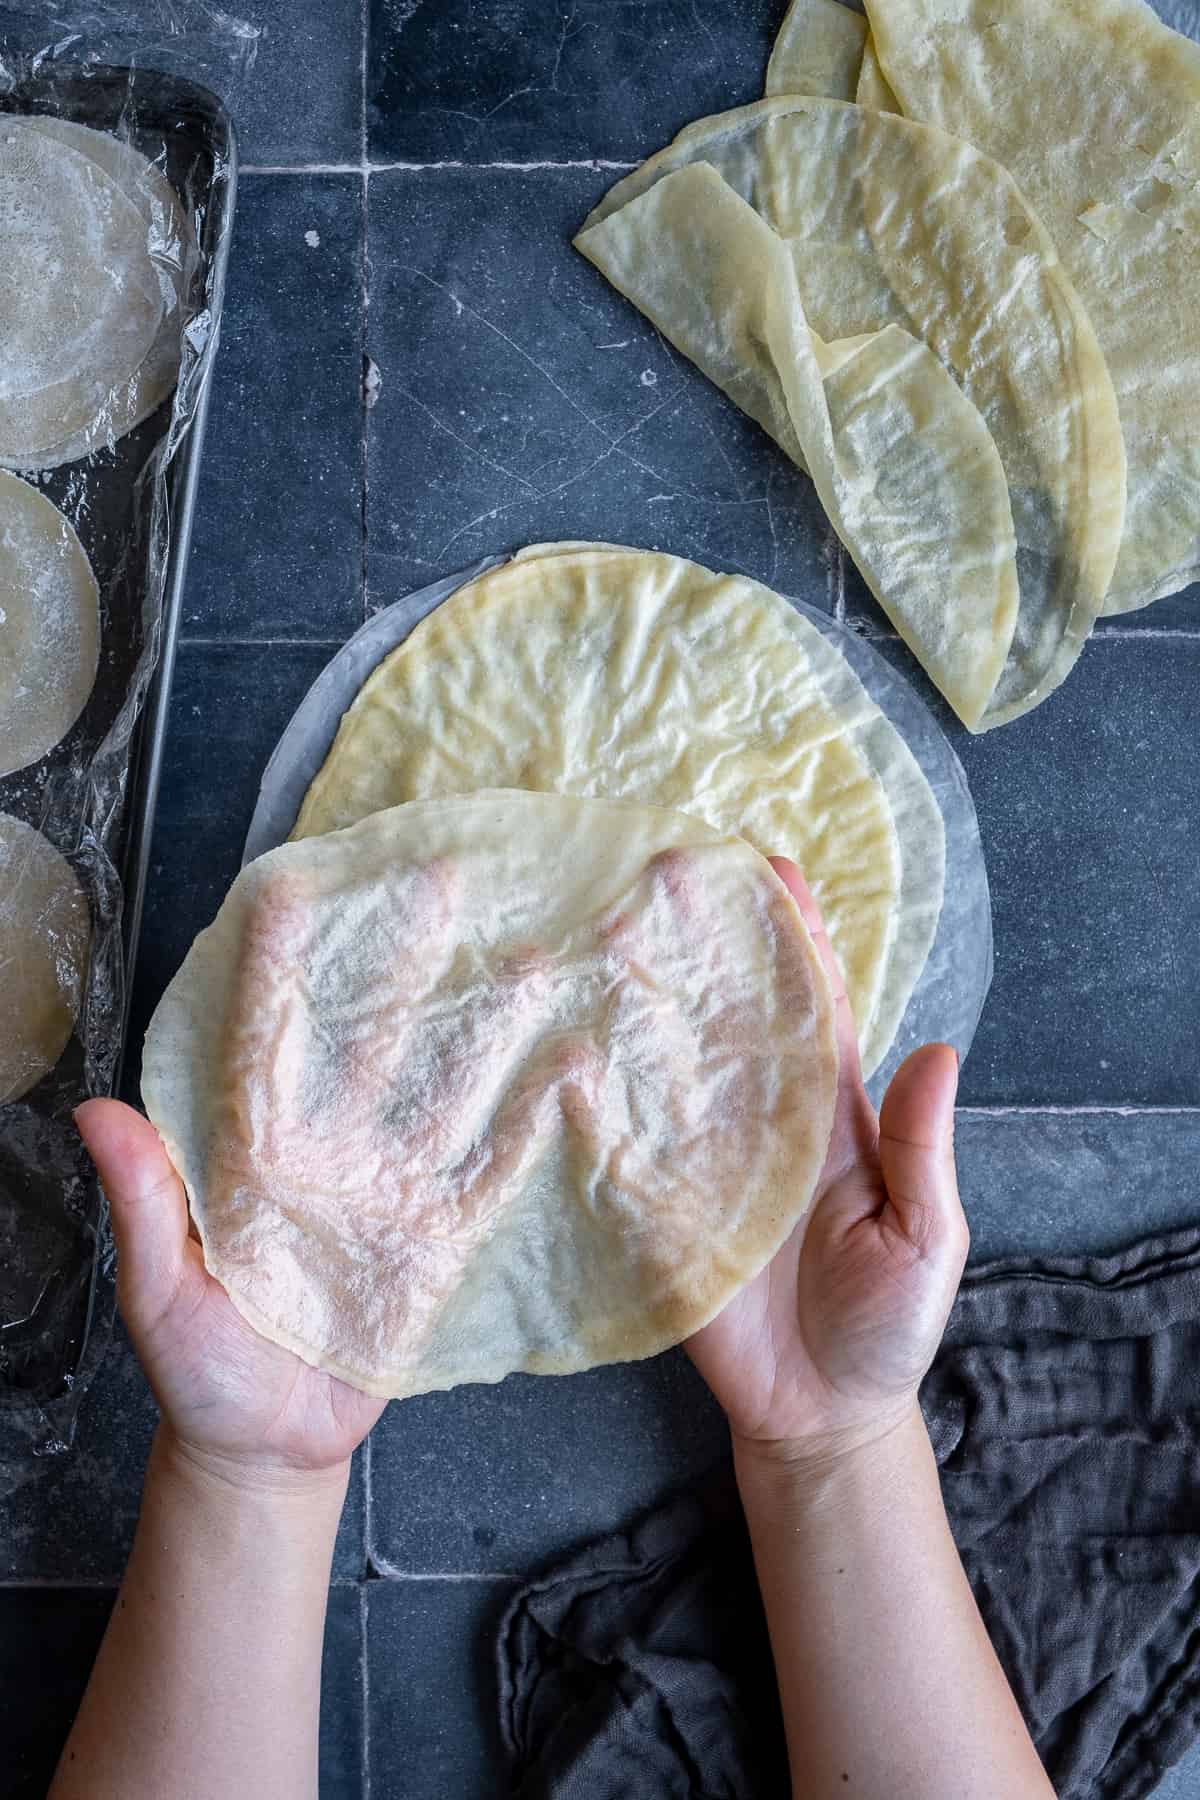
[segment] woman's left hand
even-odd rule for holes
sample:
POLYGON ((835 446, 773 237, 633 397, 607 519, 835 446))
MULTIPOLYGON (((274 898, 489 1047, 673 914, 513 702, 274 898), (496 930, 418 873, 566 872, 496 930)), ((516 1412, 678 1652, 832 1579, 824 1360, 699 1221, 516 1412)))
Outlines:
POLYGON ((262 1485, 342 1469, 382 1412, 384 1403, 307 1364, 292 1352, 262 1337, 239 1313, 217 1281, 206 1270, 199 1242, 190 1233, 184 1188, 154 1127, 133 1109, 113 1100, 92 1100, 77 1109, 76 1123, 97 1167, 110 1205, 118 1255, 118 1297, 123 1317, 161 1409, 175 1449, 234 1481, 262 1485))

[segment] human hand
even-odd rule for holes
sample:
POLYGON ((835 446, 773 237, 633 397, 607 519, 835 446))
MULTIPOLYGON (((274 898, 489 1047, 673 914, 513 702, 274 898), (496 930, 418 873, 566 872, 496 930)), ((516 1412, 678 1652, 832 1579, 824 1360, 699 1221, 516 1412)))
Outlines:
POLYGON ((112 1100, 91 1100, 77 1109, 76 1123, 96 1165, 110 1205, 118 1256, 118 1297, 123 1317, 159 1404, 174 1450, 207 1471, 241 1485, 268 1487, 324 1478, 343 1480, 350 1455, 381 1414, 384 1403, 306 1364, 298 1356, 260 1336, 237 1311, 221 1286, 206 1271, 199 1242, 190 1233, 184 1188, 154 1127, 131 1108, 112 1100))
POLYGON ((795 865, 779 857, 772 864, 799 904, 834 988, 839 1056, 839 1085, 829 1153, 809 1212, 769 1264, 686 1347, 728 1417, 737 1451, 794 1461, 826 1461, 887 1434, 915 1413, 917 1390, 940 1341, 966 1258, 969 1233, 958 1196, 953 1156, 953 1121, 958 1059, 947 1045, 929 1045, 910 1056, 892 1079, 878 1121, 863 1086, 853 1017, 820 915, 795 865))

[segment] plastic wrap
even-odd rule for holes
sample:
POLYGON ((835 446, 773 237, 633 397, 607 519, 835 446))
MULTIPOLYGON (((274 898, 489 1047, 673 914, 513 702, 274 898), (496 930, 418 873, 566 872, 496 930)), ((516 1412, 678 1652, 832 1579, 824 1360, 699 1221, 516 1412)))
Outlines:
POLYGON ((144 181, 160 202, 146 207, 148 254, 175 306, 165 303, 154 350, 168 361, 168 376, 134 402, 132 377, 91 439, 8 461, 70 521, 90 559, 100 596, 100 651, 97 678, 82 712, 61 741, 39 760, 0 779, 0 811, 36 828, 65 858, 86 896, 91 930, 74 1032, 52 1071, 0 1111, 0 1494, 71 1445, 79 1400, 108 1342, 111 1319, 110 1246, 105 1205, 70 1119, 82 1098, 112 1092, 120 1067, 128 999, 127 975, 135 949, 207 394, 216 347, 236 181, 236 154, 229 114, 205 83, 233 98, 253 61, 255 30, 200 4, 142 4, 134 21, 116 7, 50 4, 33 13, 0 7, 0 110, 6 118, 40 115, 100 131, 141 152, 153 168, 144 181), (177 345, 179 379, 167 389, 177 345))
MULTIPOLYGON (((990 894, 975 811, 960 763, 936 720, 912 687, 871 644, 824 612, 793 599, 789 602, 838 647, 876 704, 904 738, 930 784, 946 828, 945 895, 934 941, 891 1048, 868 1085, 876 1104, 899 1063, 912 1049, 933 1039, 950 1043, 965 1057, 973 1038, 993 972, 990 894)), ((490 558, 404 597, 372 618, 335 654, 302 701, 268 762, 244 849, 243 864, 288 839, 306 792, 330 750, 342 716, 374 668, 407 637, 416 625, 454 592, 505 558, 490 558)))

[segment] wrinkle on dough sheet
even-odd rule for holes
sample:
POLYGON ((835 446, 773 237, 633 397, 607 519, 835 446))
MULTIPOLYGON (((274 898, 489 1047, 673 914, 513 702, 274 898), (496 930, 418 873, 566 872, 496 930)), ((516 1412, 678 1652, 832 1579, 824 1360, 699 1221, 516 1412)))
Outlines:
POLYGON ((1140 0, 881 0, 868 0, 873 50, 898 110, 967 139, 1006 166, 1044 221, 1095 329, 1114 385, 1128 464, 1128 492, 1123 541, 1103 611, 1110 615, 1134 610, 1178 590, 1200 573, 1200 183, 1200 46, 1167 26, 1140 0))
POLYGON ((765 95, 814 94, 847 100, 855 99, 868 27, 864 16, 841 4, 841 0, 793 0, 775 40, 765 82, 765 95))
POLYGON ((393 1397, 526 1371, 558 1374, 659 1352, 699 1328, 766 1263, 807 1210, 828 1148, 838 1073, 831 989, 798 908, 772 869, 752 848, 681 815, 627 805, 515 791, 400 806, 344 831, 283 846, 246 867, 160 1002, 144 1046, 143 1099, 185 1182, 209 1269, 264 1335, 368 1391, 393 1397))
POLYGON ((792 97, 767 100, 696 124, 610 192, 585 222, 576 246, 815 478, 832 520, 886 611, 969 729, 986 729, 1017 717, 1052 692, 1073 665, 1103 603, 1116 559, 1124 513, 1124 455, 1113 387, 1095 336, 1048 235, 1002 167, 948 134, 831 99, 792 97), (762 316, 768 308, 797 313, 796 345, 765 343, 762 316), (867 361, 824 374, 824 352, 846 339, 860 346, 867 361), (830 463, 836 464, 840 501, 829 509, 830 463))
POLYGON ((784 854, 800 865, 822 912, 850 996, 868 1076, 885 1056, 928 955, 941 910, 945 864, 945 832, 936 802, 914 758, 835 647, 778 595, 744 577, 721 575, 670 555, 603 546, 537 546, 450 596, 374 672, 343 720, 329 756, 305 798, 293 836, 305 837, 339 828, 400 802, 499 785, 627 800, 689 812, 721 832, 743 836, 765 855, 784 854))

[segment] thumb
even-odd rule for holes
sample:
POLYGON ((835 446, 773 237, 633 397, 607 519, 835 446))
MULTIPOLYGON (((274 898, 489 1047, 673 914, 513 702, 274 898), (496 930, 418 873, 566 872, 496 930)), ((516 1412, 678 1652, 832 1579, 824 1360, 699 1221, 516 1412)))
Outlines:
POLYGON ((75 1111, 75 1122, 98 1171, 110 1208, 118 1255, 118 1275, 122 1308, 131 1331, 154 1325, 169 1309, 187 1272, 188 1217, 183 1186, 154 1127, 135 1110, 115 1100, 96 1099, 86 1102, 75 1111))
POLYGON ((953 1145, 954 1108, 958 1082, 958 1057, 948 1045, 931 1044, 911 1054, 893 1077, 880 1110, 878 1151, 881 1171, 894 1217, 905 1238, 922 1257, 939 1250, 958 1256, 960 1271, 968 1250, 969 1234, 958 1192, 953 1145))

